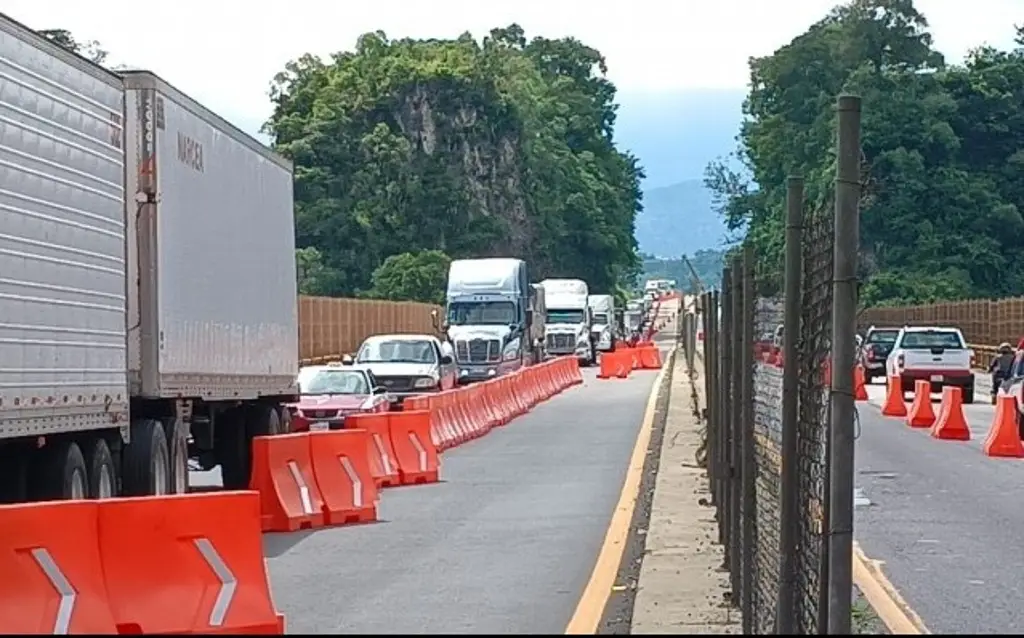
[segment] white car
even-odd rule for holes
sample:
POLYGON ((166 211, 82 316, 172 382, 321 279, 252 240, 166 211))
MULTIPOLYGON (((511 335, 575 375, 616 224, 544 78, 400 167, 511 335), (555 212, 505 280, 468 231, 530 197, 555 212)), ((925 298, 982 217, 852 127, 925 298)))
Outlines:
POLYGON ((405 397, 451 389, 456 386, 458 373, 450 344, 431 335, 417 334, 372 335, 364 341, 355 358, 355 362, 372 370, 377 380, 388 392, 395 403, 401 404, 405 397))
POLYGON ((901 387, 904 393, 913 393, 917 379, 930 381, 932 392, 941 392, 945 386, 956 386, 962 388, 962 399, 964 403, 973 403, 975 387, 973 370, 974 364, 974 352, 968 348, 960 329, 945 327, 904 327, 899 332, 886 361, 887 377, 898 376, 901 380, 901 387))

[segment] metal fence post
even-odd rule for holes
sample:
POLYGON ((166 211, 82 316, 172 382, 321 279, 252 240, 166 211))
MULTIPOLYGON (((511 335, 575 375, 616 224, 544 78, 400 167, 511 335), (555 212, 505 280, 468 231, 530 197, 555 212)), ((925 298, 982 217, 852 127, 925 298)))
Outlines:
POLYGON ((838 168, 835 189, 835 223, 831 377, 831 431, 829 542, 829 634, 851 634, 852 576, 852 549, 854 514, 854 466, 855 410, 853 380, 853 366, 855 347, 857 288, 856 284, 859 237, 860 156, 861 98, 844 94, 838 98, 838 168))
POLYGON ((742 337, 740 343, 741 405, 739 425, 740 429, 742 492, 742 543, 743 549, 742 572, 742 622, 744 634, 752 634, 755 620, 754 607, 755 602, 754 577, 757 557, 756 520, 756 477, 753 405, 754 327, 756 298, 754 282, 755 270, 755 257, 752 243, 746 242, 743 251, 742 305, 742 337))
POLYGON ((718 380, 719 364, 717 353, 718 344, 717 331, 717 292, 707 292, 707 303, 704 307, 701 328, 704 335, 705 349, 708 354, 705 358, 705 373, 709 382, 707 404, 714 422, 714 446, 713 450, 714 466, 713 479, 714 483, 713 496, 716 507, 716 518, 721 525, 720 507, 721 501, 719 490, 721 483, 721 421, 719 409, 719 384, 718 380))
POLYGON ((732 269, 732 310, 731 359, 730 432, 730 510, 731 514, 730 525, 732 589, 736 598, 735 604, 741 605, 745 595, 742 589, 741 575, 744 567, 742 537, 742 475, 741 471, 742 455, 742 399, 741 392, 743 376, 743 352, 745 345, 743 341, 744 325, 743 302, 743 267, 742 256, 734 258, 732 269))
MULTIPOLYGON (((733 287, 733 271, 730 265, 723 269, 723 284, 722 295, 723 315, 722 328, 719 333, 720 349, 719 353, 721 370, 719 381, 721 451, 721 469, 722 483, 720 487, 721 495, 722 521, 719 527, 720 540, 724 548, 724 565, 730 572, 730 584, 732 565, 732 539, 731 534, 732 514, 731 443, 732 404, 731 400, 732 384, 732 362, 733 334, 732 329, 733 287)), ((734 598, 733 603, 739 603, 734 598)))
POLYGON ((781 508, 780 519, 780 563, 777 617, 777 632, 781 635, 795 635, 797 626, 797 612, 796 608, 800 503, 800 490, 798 432, 798 404, 799 354, 798 345, 800 330, 802 272, 801 253, 804 181, 801 177, 790 177, 787 184, 787 214, 785 244, 783 357, 784 364, 783 374, 781 462, 782 468, 780 487, 781 508))

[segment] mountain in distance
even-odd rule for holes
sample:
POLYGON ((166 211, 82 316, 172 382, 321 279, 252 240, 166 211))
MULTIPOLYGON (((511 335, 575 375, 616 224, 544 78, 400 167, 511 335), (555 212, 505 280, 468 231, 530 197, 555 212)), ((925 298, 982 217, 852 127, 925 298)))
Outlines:
POLYGON ((620 106, 615 126, 617 143, 638 157, 645 172, 643 210, 636 218, 635 236, 641 252, 661 257, 678 257, 683 254, 693 255, 697 250, 721 248, 726 236, 724 221, 712 210, 711 194, 703 187, 704 170, 708 164, 729 154, 735 147, 735 137, 742 121, 742 104, 746 94, 746 89, 695 89, 655 93, 622 92, 618 97, 620 106))
POLYGON ((668 186, 652 189, 644 193, 643 210, 636 218, 635 233, 640 252, 662 258, 677 258, 682 254, 692 255, 699 250, 721 248, 726 235, 726 227, 722 219, 712 208, 711 193, 705 188, 702 179, 690 179, 668 186))

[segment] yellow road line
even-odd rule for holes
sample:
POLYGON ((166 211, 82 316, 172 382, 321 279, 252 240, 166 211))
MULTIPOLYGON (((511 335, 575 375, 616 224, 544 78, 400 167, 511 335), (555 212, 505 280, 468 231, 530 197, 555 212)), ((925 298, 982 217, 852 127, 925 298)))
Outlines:
POLYGON ((853 581, 892 634, 899 635, 910 635, 931 634, 920 617, 912 610, 883 573, 880 561, 869 559, 855 541, 853 551, 853 581))
POLYGON ((618 503, 611 519, 606 536, 593 571, 564 634, 579 635, 591 635, 596 633, 616 579, 628 539, 631 524, 642 481, 645 461, 653 429, 658 393, 669 367, 668 361, 674 346, 664 357, 665 362, 656 378, 646 406, 618 503))

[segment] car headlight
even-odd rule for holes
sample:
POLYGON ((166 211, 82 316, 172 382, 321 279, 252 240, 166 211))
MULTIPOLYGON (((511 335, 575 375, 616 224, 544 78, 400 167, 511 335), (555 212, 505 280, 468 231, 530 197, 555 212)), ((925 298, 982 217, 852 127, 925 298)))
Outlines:
POLYGON ((437 379, 430 377, 423 377, 415 380, 413 387, 419 389, 436 387, 437 383, 437 379))

